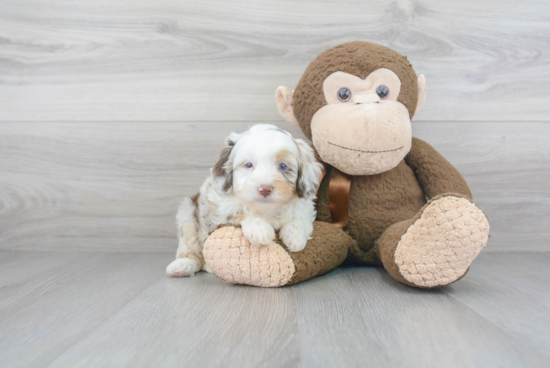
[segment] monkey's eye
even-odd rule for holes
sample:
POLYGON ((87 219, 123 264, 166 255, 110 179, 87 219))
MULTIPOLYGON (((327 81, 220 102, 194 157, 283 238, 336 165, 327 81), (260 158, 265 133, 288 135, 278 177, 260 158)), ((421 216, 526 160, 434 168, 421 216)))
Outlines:
POLYGON ((249 162, 247 164, 246 162, 244 166, 247 168, 252 168, 253 166, 253 164, 249 162))
POLYGON ((286 164, 282 163, 280 164, 279 165, 279 169, 282 171, 286 171, 288 167, 286 164))
POLYGON ((342 88, 338 91, 337 95, 339 100, 343 102, 350 100, 351 96, 352 95, 350 90, 347 88, 342 88))
POLYGON ((377 86, 376 92, 380 98, 381 99, 385 99, 389 94, 389 90, 387 86, 382 85, 378 87, 377 86))

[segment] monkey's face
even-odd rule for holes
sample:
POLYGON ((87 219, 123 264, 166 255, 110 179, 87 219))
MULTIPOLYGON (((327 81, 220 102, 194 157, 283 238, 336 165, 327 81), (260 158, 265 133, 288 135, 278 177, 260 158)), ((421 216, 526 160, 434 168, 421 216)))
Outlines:
POLYGON ((312 140, 315 148, 323 161, 350 175, 373 175, 391 170, 403 160, 410 150, 412 142, 411 119, 420 109, 425 101, 426 91, 426 80, 423 75, 417 76, 407 58, 387 47, 360 41, 355 41, 335 46, 322 53, 309 65, 297 86, 296 93, 290 89, 282 86, 277 89, 276 100, 280 114, 293 125, 299 125, 306 136, 312 140))
POLYGON ((324 80, 323 91, 327 104, 319 109, 313 116, 311 123, 312 142, 323 161, 350 175, 373 175, 387 171, 397 166, 410 150, 412 141, 411 123, 408 110, 402 103, 397 101, 400 92, 401 82, 398 76, 389 69, 381 68, 371 73, 364 79, 339 71, 331 74, 324 80))

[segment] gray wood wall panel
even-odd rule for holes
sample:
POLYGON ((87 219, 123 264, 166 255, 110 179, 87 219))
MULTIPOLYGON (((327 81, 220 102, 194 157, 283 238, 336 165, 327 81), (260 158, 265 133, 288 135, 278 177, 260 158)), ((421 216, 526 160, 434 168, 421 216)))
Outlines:
MULTIPOLYGON (((273 92, 278 85, 295 86, 306 66, 319 52, 338 43, 359 39, 385 44, 407 55, 418 72, 428 76, 428 101, 414 123, 415 135, 430 142, 464 173, 479 204, 488 213, 493 229, 488 251, 550 251, 549 131, 550 69, 550 2, 543 0, 520 1, 470 0, 459 2, 429 0, 371 1, 235 1, 230 4, 222 0, 189 1, 165 0, 78 1, 62 0, 3 0, 0 5, 0 249, 71 249, 172 251, 175 245, 174 214, 181 196, 194 193, 217 158, 221 141, 230 130, 240 130, 256 122, 273 122, 289 130, 277 114, 273 92)), ((289 129, 300 137, 299 129, 289 129)))
POLYGON ((319 52, 338 43, 360 39, 385 44, 407 55, 418 72, 426 75, 429 90, 427 103, 418 118, 424 121, 484 120, 497 121, 547 121, 550 77, 550 3, 546 0, 514 1, 486 0, 442 1, 438 0, 384 1, 375 0, 339 1, 261 1, 189 0, 124 0, 115 2, 104 0, 3 0, 0 9, 0 121, 122 121, 273 120, 278 118, 273 99, 275 88, 281 84, 294 87, 306 66, 319 52))
MULTIPOLYGON (((195 193, 217 159, 224 138, 229 132, 244 130, 251 122, 222 122, 178 123, 172 122, 110 123, 27 123, 0 123, 0 204, 0 249, 56 249, 155 251, 174 251, 176 243, 174 217, 177 205, 182 196, 195 193)), ((429 122, 414 122, 413 128, 414 135, 429 142, 460 170, 471 186, 475 199, 491 220, 491 237, 487 251, 550 251, 550 191, 547 184, 550 180, 550 124, 538 122, 495 123, 491 122, 451 122, 444 124, 429 122)), ((288 129, 296 136, 303 137, 300 131, 284 123, 277 123, 280 127, 288 129)))

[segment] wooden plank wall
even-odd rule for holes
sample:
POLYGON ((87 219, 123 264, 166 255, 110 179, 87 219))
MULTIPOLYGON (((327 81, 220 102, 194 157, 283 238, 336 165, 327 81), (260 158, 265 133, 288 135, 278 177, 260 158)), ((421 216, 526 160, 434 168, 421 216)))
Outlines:
POLYGON ((273 94, 278 85, 294 87, 309 62, 322 50, 345 41, 364 40, 387 45, 408 56, 415 69, 428 77, 428 99, 421 113, 413 121, 413 134, 431 143, 466 176, 476 199, 491 219, 492 235, 487 251, 550 251, 550 124, 550 3, 546 0, 519 1, 465 0, 460 2, 429 0, 397 1, 324 1, 122 0, 117 2, 102 0, 3 0, 0 4, 0 249, 32 250, 43 249, 137 251, 173 251, 175 247, 174 215, 179 198, 195 192, 217 158, 224 135, 258 122, 270 122, 301 136, 277 115, 273 94))

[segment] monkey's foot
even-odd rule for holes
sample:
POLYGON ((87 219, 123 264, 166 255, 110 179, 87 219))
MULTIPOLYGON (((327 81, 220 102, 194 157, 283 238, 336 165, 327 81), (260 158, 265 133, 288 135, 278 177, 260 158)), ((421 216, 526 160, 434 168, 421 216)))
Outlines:
POLYGON ((486 216, 474 203, 467 199, 453 196, 448 196, 433 200, 426 205, 412 225, 408 228, 399 241, 395 250, 394 261, 398 268, 399 272, 408 282, 420 287, 433 287, 447 285, 461 278, 468 270, 471 263, 485 246, 489 236, 489 223, 486 216))
POLYGON ((254 246, 244 237, 241 229, 231 226, 225 226, 214 231, 205 242, 203 252, 205 262, 217 276, 228 282, 264 287, 277 287, 287 285, 296 272, 294 262, 285 249, 276 243, 263 246, 254 246))

